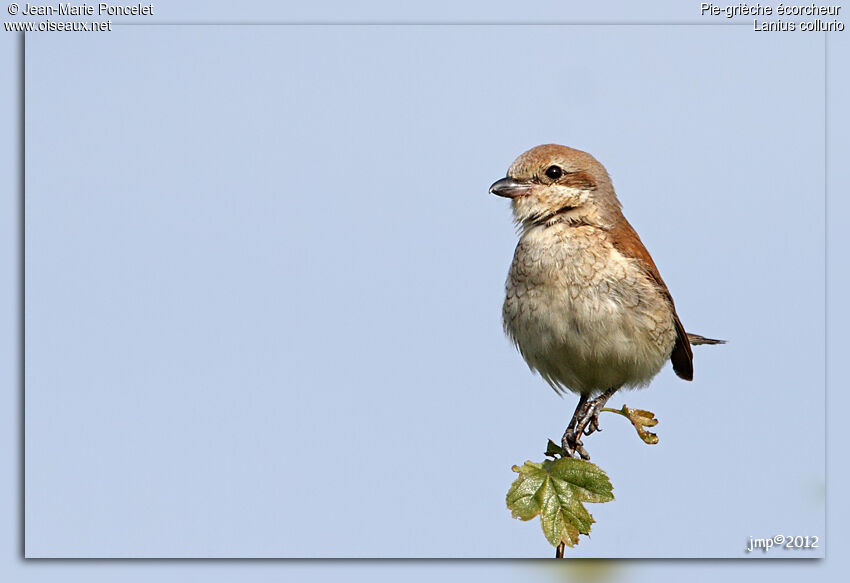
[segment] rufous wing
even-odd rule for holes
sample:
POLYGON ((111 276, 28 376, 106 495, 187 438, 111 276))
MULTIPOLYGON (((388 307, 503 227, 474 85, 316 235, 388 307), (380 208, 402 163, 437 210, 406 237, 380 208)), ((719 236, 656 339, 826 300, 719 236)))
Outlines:
POLYGON ((625 218, 621 215, 616 225, 609 230, 614 246, 625 256, 639 260, 646 273, 658 286, 668 299, 673 314, 676 331, 676 340, 670 356, 674 371, 680 378, 689 381, 693 380, 693 355, 688 336, 676 312, 673 299, 652 258, 635 231, 625 218))

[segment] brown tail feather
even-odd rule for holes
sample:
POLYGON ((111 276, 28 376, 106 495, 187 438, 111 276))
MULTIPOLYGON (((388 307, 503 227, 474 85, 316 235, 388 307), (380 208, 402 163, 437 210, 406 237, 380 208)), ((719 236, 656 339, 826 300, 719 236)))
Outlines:
POLYGON ((695 334, 687 333, 688 340, 691 345, 711 345, 724 344, 727 342, 725 340, 721 340, 708 338, 695 334))

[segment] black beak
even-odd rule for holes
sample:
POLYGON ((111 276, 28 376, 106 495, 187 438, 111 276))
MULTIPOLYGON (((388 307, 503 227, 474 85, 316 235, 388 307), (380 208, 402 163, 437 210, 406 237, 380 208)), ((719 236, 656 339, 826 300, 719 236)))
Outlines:
POLYGON ((489 192, 496 195, 508 198, 514 198, 527 194, 531 187, 531 183, 522 182, 507 177, 497 181, 491 185, 489 192))

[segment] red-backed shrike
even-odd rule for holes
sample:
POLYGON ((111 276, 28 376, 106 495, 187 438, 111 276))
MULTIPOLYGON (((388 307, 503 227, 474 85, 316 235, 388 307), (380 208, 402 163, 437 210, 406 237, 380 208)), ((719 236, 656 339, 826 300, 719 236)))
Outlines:
POLYGON ((490 193, 511 199, 514 218, 521 232, 507 280, 503 316, 506 333, 514 342, 531 369, 539 373, 559 394, 567 390, 580 394, 579 404, 561 442, 566 454, 589 459, 580 438, 599 429, 597 416, 608 399, 620 388, 646 386, 669 359, 677 376, 692 381, 693 369, 691 344, 715 344, 723 342, 687 333, 676 312, 673 299, 648 251, 623 214, 606 168, 588 153, 560 145, 542 145, 523 153, 508 169, 507 176, 491 185, 490 193))

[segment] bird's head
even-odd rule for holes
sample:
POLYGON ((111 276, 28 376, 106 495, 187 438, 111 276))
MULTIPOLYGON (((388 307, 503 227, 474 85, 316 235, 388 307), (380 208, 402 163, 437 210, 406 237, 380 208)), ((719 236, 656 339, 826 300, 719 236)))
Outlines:
POLYGON ((496 181, 490 188, 490 193, 511 199, 515 222, 524 229, 561 219, 603 226, 614 220, 620 209, 607 171, 594 157, 585 152, 564 146, 551 144, 535 147, 519 156, 511 165, 505 178, 496 181))

